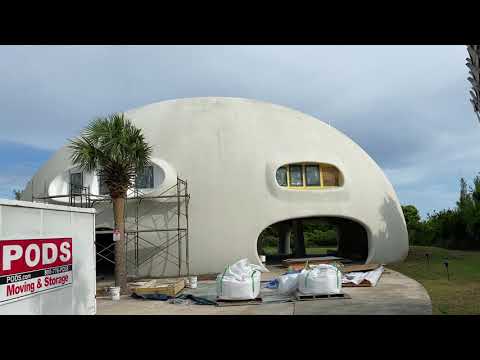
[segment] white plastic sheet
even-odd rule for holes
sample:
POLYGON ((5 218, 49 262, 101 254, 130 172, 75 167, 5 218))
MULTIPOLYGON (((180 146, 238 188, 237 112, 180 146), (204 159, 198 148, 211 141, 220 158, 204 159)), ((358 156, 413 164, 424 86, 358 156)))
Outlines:
POLYGON ((261 267, 257 265, 248 263, 248 259, 242 259, 232 265, 228 266, 225 271, 217 276, 217 298, 223 300, 245 300, 254 299, 258 297, 260 291, 261 267))
POLYGON ((332 295, 341 293, 342 283, 342 276, 340 270, 334 266, 327 264, 320 264, 312 270, 303 270, 298 277, 298 289, 302 294, 311 295, 332 295))
POLYGON ((376 269, 371 271, 365 272, 353 272, 344 274, 342 279, 342 283, 355 283, 353 284, 358 285, 365 280, 369 282, 371 286, 375 286, 380 278, 384 270, 384 266, 381 266, 376 269))

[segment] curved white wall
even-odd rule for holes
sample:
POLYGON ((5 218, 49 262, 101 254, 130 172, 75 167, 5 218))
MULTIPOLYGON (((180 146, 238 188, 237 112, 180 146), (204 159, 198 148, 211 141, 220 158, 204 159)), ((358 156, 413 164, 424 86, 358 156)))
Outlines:
MULTIPOLYGON (((221 271, 227 263, 246 257, 260 264, 256 249, 258 235, 266 227, 281 220, 314 216, 334 216, 352 219, 364 225, 369 235, 369 253, 367 262, 391 262, 401 260, 406 256, 408 249, 407 231, 401 208, 393 187, 376 163, 356 144, 342 133, 315 118, 288 108, 258 101, 233 98, 195 98, 168 101, 152 104, 126 113, 144 133, 147 141, 154 147, 154 157, 163 160, 175 170, 166 171, 166 184, 178 176, 187 180, 191 195, 190 208, 190 252, 192 273, 208 273, 221 271), (298 190, 283 188, 275 181, 275 172, 279 166, 299 162, 319 162, 335 165, 343 175, 343 187, 315 190, 298 190)), ((35 184, 40 184, 68 168, 69 164, 66 148, 61 148, 34 177, 35 184)), ((144 211, 150 225, 159 226, 173 222, 167 212, 172 210, 161 205, 144 211)), ((163 267, 154 259, 143 267, 142 274, 159 275, 175 273, 173 265, 163 267)), ((98 216, 97 224, 111 222, 111 212, 106 211, 98 216)), ((29 199, 28 188, 24 198, 29 199)))

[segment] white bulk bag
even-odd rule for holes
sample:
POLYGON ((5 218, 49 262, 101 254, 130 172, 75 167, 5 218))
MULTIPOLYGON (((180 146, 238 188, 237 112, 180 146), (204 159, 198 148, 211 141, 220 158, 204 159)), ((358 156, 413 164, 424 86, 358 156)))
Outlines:
POLYGON ((332 295, 341 293, 342 283, 342 273, 334 266, 326 264, 320 264, 311 270, 303 270, 298 277, 298 289, 302 294, 311 295, 332 295))
POLYGON ((278 292, 281 294, 290 294, 295 293, 298 287, 298 279, 299 273, 293 273, 289 274, 281 275, 278 279, 278 292))
POLYGON ((217 284, 217 298, 223 300, 245 300, 254 299, 258 297, 260 291, 261 267, 253 264, 249 264, 247 259, 242 259, 234 264, 226 267, 225 271, 217 276, 216 286, 217 284))

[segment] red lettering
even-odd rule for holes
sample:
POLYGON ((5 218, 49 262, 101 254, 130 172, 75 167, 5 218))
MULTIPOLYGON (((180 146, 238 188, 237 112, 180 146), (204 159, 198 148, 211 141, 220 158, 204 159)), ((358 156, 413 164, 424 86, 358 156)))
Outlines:
POLYGON ((14 295, 15 288, 15 284, 10 284, 12 285, 7 285, 7 296, 11 296, 14 295))
POLYGON ((35 289, 34 283, 24 283, 20 285, 15 284, 11 284, 7 285, 7 298, 8 296, 17 295, 21 293, 28 292, 34 293, 35 289))
POLYGON ((49 276, 45 277, 44 281, 45 287, 53 286, 58 285, 63 285, 69 282, 69 276, 67 275, 62 275, 64 276, 56 277, 51 277, 49 276))

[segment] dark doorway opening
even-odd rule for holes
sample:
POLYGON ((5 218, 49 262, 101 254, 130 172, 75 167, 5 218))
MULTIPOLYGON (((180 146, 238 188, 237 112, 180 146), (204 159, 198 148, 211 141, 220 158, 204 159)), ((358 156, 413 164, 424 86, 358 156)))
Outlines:
POLYGON ((115 264, 114 250, 113 233, 112 229, 108 228, 96 228, 96 238, 95 242, 96 246, 96 273, 97 277, 105 278, 109 278, 113 277, 115 264))
POLYGON ((257 241, 257 250, 259 255, 266 255, 268 265, 278 263, 285 259, 292 258, 317 257, 322 256, 337 256, 360 263, 364 263, 368 256, 368 235, 366 229, 360 224, 352 220, 338 217, 310 217, 304 218, 291 219, 275 223, 263 230, 257 241))

